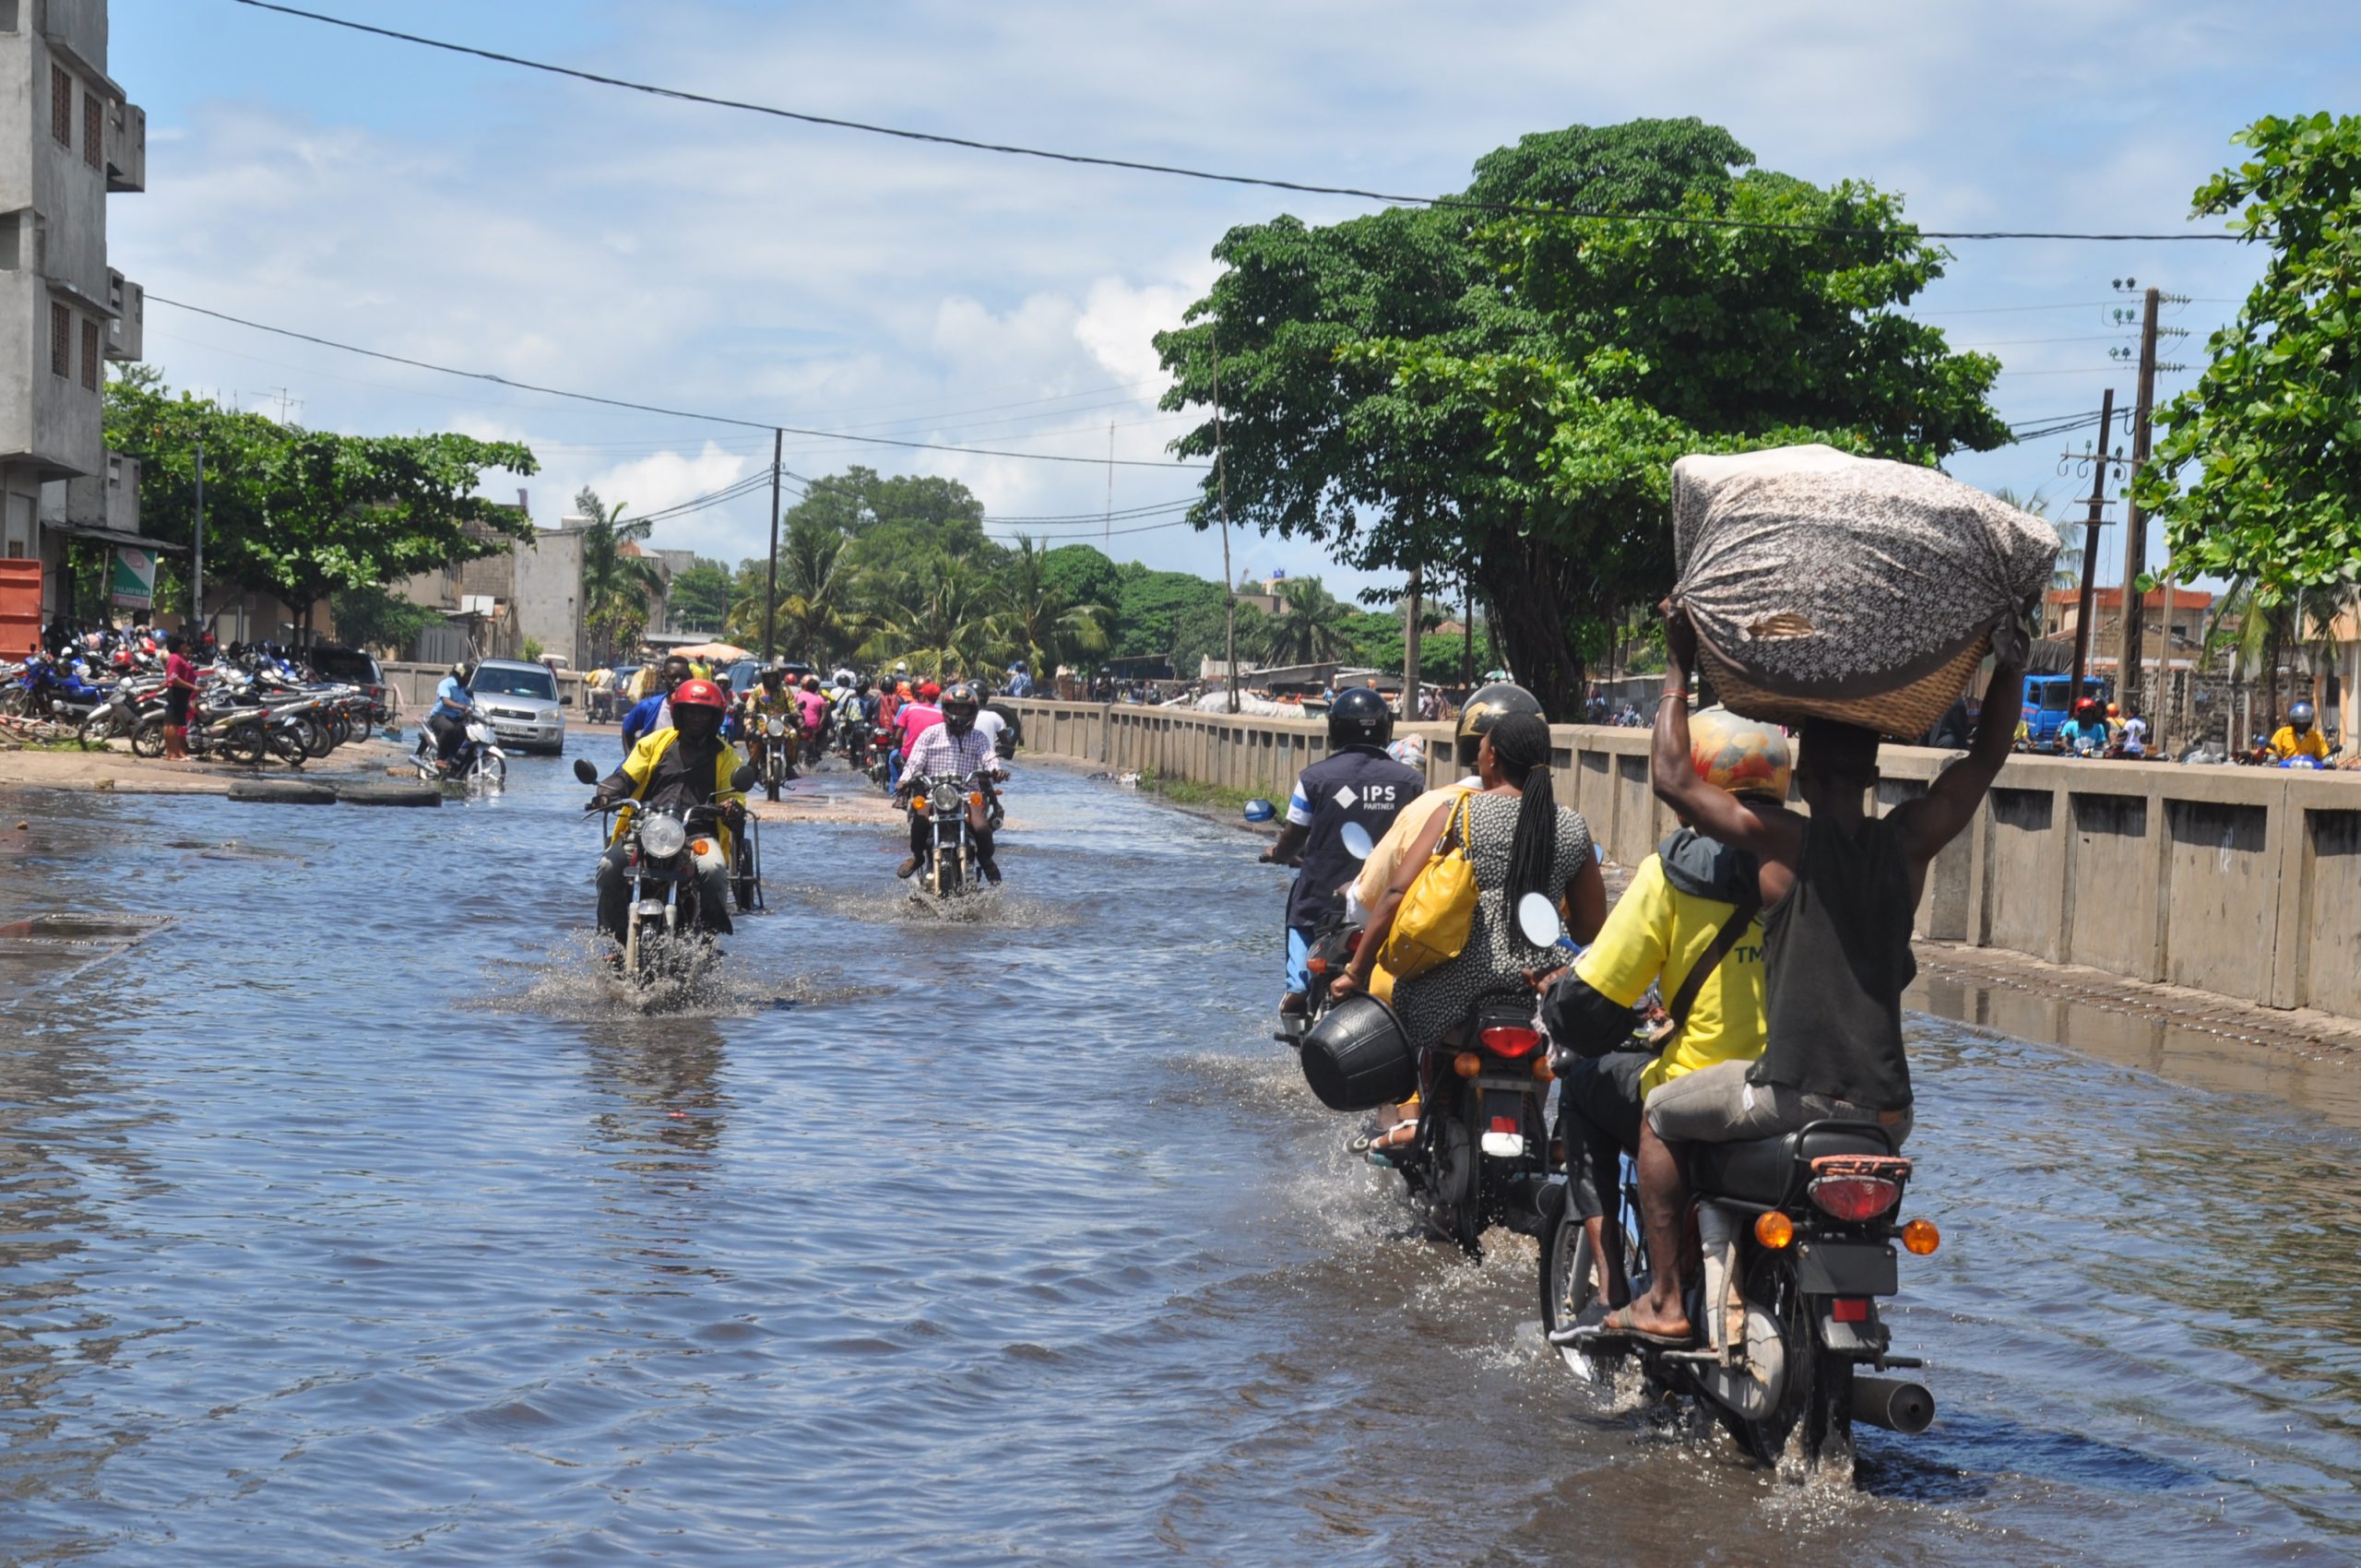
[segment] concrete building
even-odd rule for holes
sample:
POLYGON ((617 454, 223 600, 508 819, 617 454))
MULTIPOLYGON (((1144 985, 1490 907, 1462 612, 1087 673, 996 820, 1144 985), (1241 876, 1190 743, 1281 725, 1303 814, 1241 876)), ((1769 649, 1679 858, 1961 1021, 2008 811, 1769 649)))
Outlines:
POLYGON ((111 463, 101 438, 101 410, 106 362, 136 360, 141 351, 145 296, 108 265, 106 217, 108 195, 145 188, 145 116, 107 75, 108 18, 106 0, 0 0, 0 557, 42 559, 44 619, 58 613, 69 540, 137 545, 136 472, 111 463))
MULTIPOLYGON (((564 659, 570 668, 582 668, 588 655, 581 603, 585 518, 568 517, 559 528, 537 529, 531 542, 504 541, 500 552, 407 578, 397 590, 412 602, 442 612, 444 624, 428 628, 408 652, 418 660, 446 665, 465 657, 520 658, 528 642, 537 645, 540 657, 564 659)), ((522 490, 515 511, 529 522, 529 495, 522 490)), ((493 530, 470 529, 476 538, 493 539, 493 530)))

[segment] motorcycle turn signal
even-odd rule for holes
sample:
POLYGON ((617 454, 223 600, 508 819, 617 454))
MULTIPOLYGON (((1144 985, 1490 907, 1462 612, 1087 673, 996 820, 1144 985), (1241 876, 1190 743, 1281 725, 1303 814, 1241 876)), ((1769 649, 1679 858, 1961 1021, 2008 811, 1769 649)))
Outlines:
POLYGON ((1792 1243, 1794 1237, 1794 1224, 1786 1214, 1772 1209, 1757 1217, 1753 1227, 1756 1239, 1762 1246, 1774 1250, 1785 1249, 1792 1243))
POLYGON ((1901 1228, 1901 1238, 1905 1250, 1916 1255, 1930 1255, 1938 1250, 1940 1241, 1939 1229, 1932 1222, 1922 1218, 1913 1218, 1901 1228))

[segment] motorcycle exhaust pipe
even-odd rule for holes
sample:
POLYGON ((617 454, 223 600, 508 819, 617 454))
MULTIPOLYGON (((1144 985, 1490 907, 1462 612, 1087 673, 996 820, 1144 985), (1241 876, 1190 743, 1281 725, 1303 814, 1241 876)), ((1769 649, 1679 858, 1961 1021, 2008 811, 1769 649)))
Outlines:
POLYGON ((1852 1385, 1852 1419, 1906 1435, 1917 1435, 1929 1428, 1936 1410, 1933 1396, 1922 1384, 1896 1378, 1856 1374, 1852 1385))

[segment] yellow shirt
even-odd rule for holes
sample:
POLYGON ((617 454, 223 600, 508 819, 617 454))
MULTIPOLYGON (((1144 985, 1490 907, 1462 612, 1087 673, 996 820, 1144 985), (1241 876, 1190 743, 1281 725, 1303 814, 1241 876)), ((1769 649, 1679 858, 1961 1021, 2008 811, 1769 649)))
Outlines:
MULTIPOLYGON (((1574 963, 1575 973, 1599 993, 1620 1005, 1634 1005, 1655 981, 1667 1001, 1678 992, 1735 910, 1735 905, 1678 891, 1667 881, 1660 858, 1653 853, 1642 862, 1594 942, 1574 963)), ((1759 915, 1714 973, 1703 980, 1691 1008, 1686 1028, 1641 1077, 1643 1097, 1671 1078, 1722 1061, 1753 1059, 1762 1053, 1765 1039, 1763 935, 1759 915)))
POLYGON ((2273 755, 2281 760, 2301 754, 2325 760, 2329 750, 2321 731, 2315 726, 2298 737, 2292 725, 2283 725, 2272 737, 2270 746, 2273 755))
MULTIPOLYGON (((653 779, 661 758, 681 737, 678 729, 667 728, 639 739, 620 770, 632 783, 631 801, 641 800, 653 779)), ((743 760, 735 748, 725 743, 718 749, 713 804, 719 805, 745 800, 744 793, 735 787, 733 775, 743 760)), ((725 822, 718 822, 713 829, 726 861, 733 858, 732 837, 725 822)), ((615 813, 609 843, 621 837, 634 812, 627 807, 615 813)))

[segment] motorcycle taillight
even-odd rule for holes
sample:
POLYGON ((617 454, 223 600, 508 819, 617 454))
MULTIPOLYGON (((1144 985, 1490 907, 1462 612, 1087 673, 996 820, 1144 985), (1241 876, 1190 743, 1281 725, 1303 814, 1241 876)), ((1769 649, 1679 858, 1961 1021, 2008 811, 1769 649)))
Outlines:
POLYGON ((1840 1220, 1852 1223, 1865 1222, 1889 1211, 1898 1203, 1901 1188, 1895 1182, 1872 1176, 1844 1175, 1820 1177, 1809 1182, 1807 1191, 1812 1202, 1824 1212, 1840 1220))
POLYGON ((1539 1046, 1542 1037, 1538 1030, 1527 1027, 1497 1026, 1482 1029, 1478 1037, 1485 1049, 1499 1056, 1513 1060, 1528 1055, 1539 1046))

